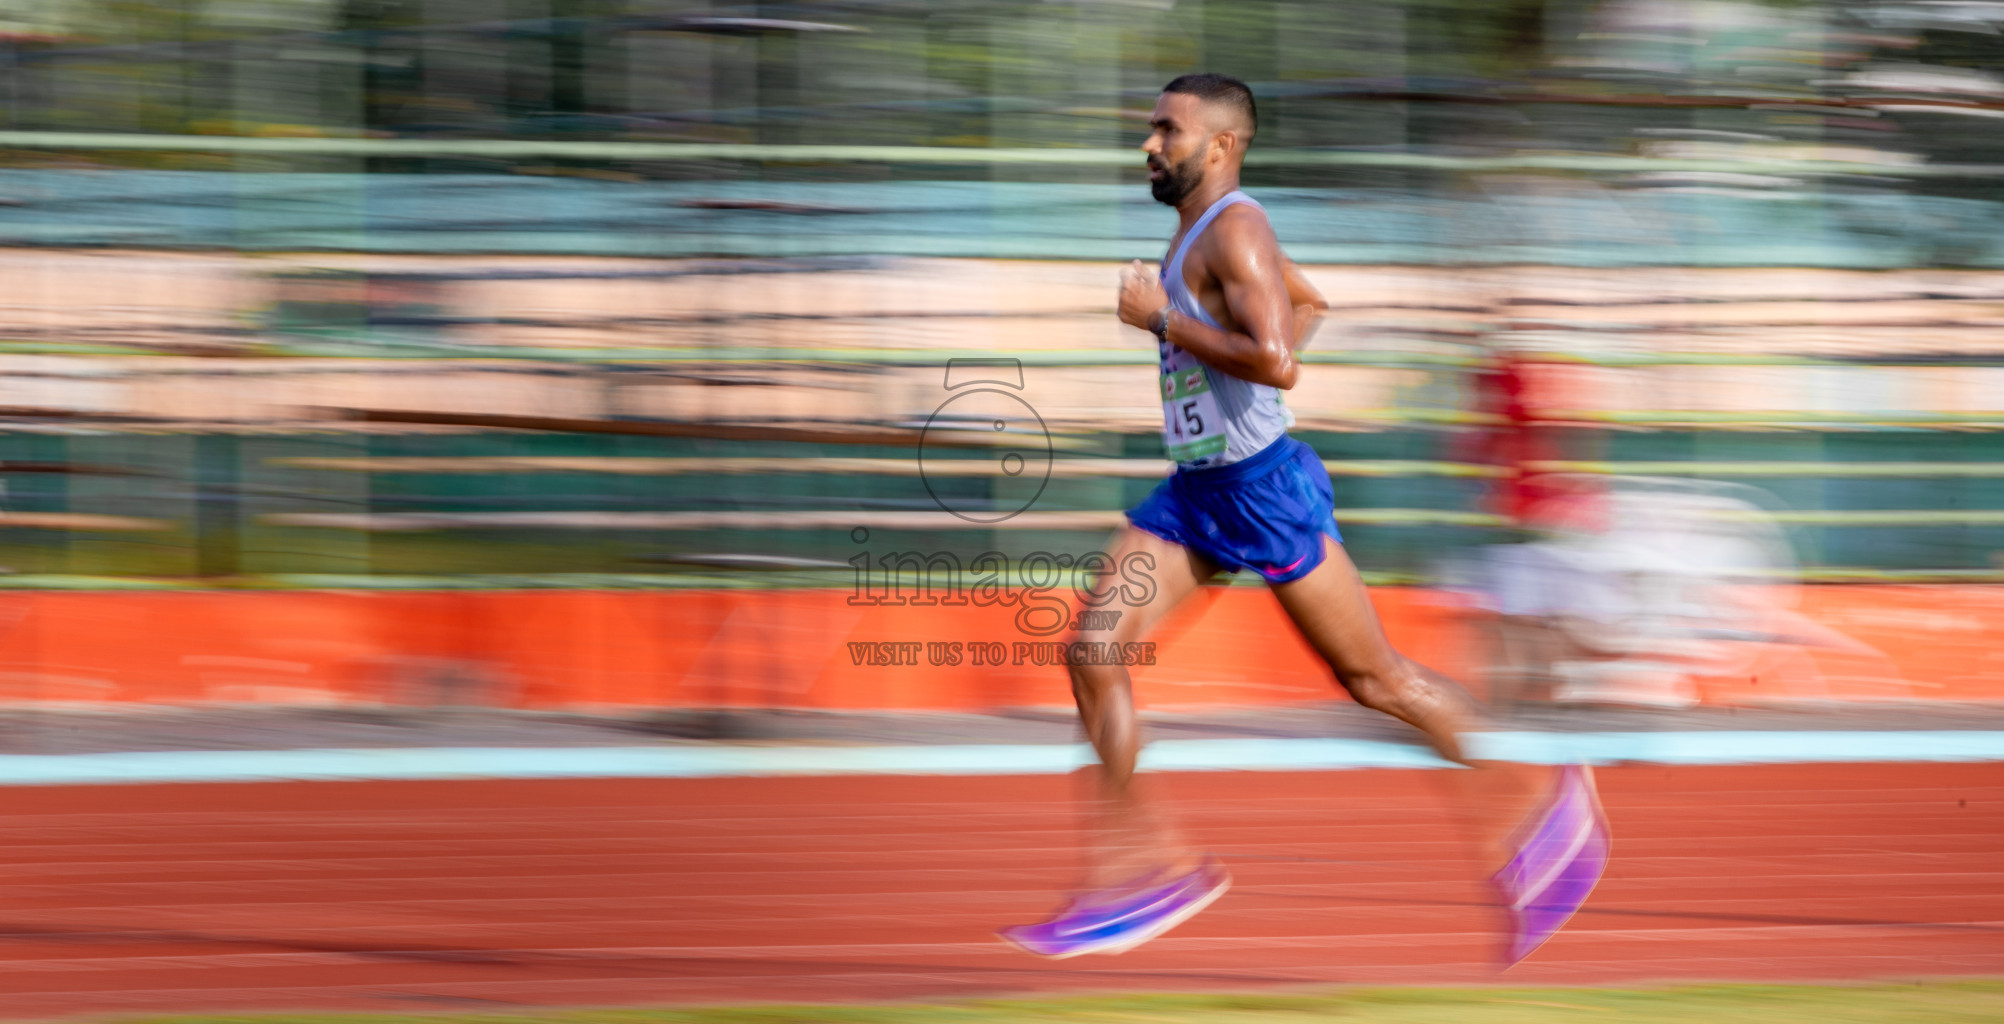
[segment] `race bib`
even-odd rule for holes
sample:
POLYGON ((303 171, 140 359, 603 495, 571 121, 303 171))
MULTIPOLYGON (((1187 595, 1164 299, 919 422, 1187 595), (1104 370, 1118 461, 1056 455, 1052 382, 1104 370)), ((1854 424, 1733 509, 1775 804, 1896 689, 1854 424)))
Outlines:
POLYGON ((1163 438, 1169 458, 1177 462, 1189 462, 1223 453, 1227 446, 1225 423, 1203 365, 1197 364, 1178 369, 1163 369, 1160 379, 1164 416, 1163 438))

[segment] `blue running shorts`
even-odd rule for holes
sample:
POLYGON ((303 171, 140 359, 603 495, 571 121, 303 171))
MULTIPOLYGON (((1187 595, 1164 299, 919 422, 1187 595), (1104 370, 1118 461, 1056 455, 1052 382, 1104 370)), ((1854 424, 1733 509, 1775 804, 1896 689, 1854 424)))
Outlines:
POLYGON ((1271 583, 1289 582, 1307 575, 1325 561, 1324 535, 1342 543, 1333 514, 1333 489, 1329 475, 1311 447, 1286 434, 1250 458, 1215 468, 1180 469, 1125 515, 1135 527, 1200 553, 1228 572, 1250 567, 1271 583))

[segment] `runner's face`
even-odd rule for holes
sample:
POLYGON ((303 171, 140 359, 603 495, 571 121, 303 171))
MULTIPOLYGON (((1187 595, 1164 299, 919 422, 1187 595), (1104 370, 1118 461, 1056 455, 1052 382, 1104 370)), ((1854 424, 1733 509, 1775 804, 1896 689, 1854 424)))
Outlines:
POLYGON ((1151 195, 1158 201, 1171 206, 1177 205, 1203 182, 1205 170, 1205 156, 1213 135, 1203 115, 1202 100, 1188 94, 1166 93, 1159 97, 1150 121, 1151 134, 1141 148, 1147 157, 1151 195))

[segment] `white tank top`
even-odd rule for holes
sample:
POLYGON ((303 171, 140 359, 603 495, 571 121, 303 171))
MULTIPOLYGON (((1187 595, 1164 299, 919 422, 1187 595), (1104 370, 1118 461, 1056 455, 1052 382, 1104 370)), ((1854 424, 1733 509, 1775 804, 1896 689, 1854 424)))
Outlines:
MULTIPOLYGON (((1197 357, 1172 343, 1159 344, 1164 421, 1163 434, 1169 457, 1186 469, 1210 468, 1237 462, 1258 453, 1283 435, 1295 421, 1278 389, 1237 378, 1202 363, 1197 357)), ((1232 191, 1213 204, 1190 229, 1163 270, 1162 283, 1170 303, 1177 312, 1219 329, 1223 329, 1184 284, 1183 265, 1190 247, 1217 216, 1229 206, 1241 203, 1264 209, 1241 191, 1232 191)))

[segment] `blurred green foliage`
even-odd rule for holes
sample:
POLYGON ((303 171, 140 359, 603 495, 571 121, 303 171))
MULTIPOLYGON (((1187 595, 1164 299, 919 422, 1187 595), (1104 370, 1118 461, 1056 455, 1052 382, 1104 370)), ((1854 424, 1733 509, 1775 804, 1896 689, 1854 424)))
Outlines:
POLYGON ((41 0, 0 25, 16 50, 6 114, 9 128, 175 131, 459 132, 725 141, 987 145, 1104 145, 1134 137, 1137 112, 1168 77, 1199 68, 1228 72, 1264 86, 1266 145, 1403 142, 1367 133, 1359 94, 1462 87, 1521 77, 1548 62, 1547 31, 1588 8, 1533 0, 1408 0, 1404 3, 1336 4, 1294 0, 1045 2, 1041 0, 763 4, 737 9, 624 0, 41 0))
MULTIPOLYGON (((1175 74, 1206 68, 1244 77, 1262 97, 1262 147, 1335 147, 1462 154, 1526 149, 1632 153, 1653 139, 1717 133, 1976 163, 2004 161, 2004 134, 1983 132, 2004 94, 2004 15, 1901 0, 1407 0, 1367 4, 1290 0, 837 0, 728 6, 649 0, 27 0, 0 20, 0 129, 455 138, 611 139, 768 144, 1112 147, 1138 144, 1154 91, 1175 74), (1774 105, 1863 96, 1899 101, 1887 109, 1778 109, 1774 105)), ((587 171, 673 177, 738 176, 744 167, 588 164, 557 159, 528 166, 463 160, 396 158, 365 163, 373 171, 587 171)), ((156 155, 105 158, 129 165, 255 169, 255 160, 156 155)), ((1266 171, 1263 184, 1346 184, 1340 174, 1266 171)), ((1017 169, 1008 174, 1099 180, 1103 171, 1017 169)), ((295 160, 267 169, 350 170, 355 162, 295 160)), ((1403 188, 1414 181, 1378 174, 1370 183, 1403 188)), ((1950 186, 1963 194, 1988 194, 1988 182, 1950 186)))

